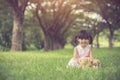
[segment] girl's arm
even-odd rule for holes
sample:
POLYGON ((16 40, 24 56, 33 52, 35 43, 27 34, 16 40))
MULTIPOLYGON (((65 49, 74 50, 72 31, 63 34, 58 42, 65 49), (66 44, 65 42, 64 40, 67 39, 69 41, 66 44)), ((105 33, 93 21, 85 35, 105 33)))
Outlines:
POLYGON ((91 47, 90 52, 90 59, 93 59, 93 51, 91 47))
POLYGON ((73 58, 78 62, 79 61, 78 57, 78 53, 76 48, 75 46, 74 51, 73 58))

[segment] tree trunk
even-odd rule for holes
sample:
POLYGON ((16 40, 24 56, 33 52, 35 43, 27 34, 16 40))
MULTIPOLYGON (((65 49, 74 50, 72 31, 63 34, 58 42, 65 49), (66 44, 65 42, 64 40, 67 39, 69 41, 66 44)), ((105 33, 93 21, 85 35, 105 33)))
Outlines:
POLYGON ((58 36, 55 32, 54 35, 49 34, 51 33, 46 33, 48 34, 45 34, 44 47, 44 48, 46 51, 50 50, 63 49, 65 44, 65 39, 59 35, 58 36))
POLYGON ((99 32, 96 36, 96 47, 99 48, 100 48, 99 39, 99 32))
POLYGON ((13 25, 12 38, 12 43, 11 50, 14 51, 21 51, 22 49, 22 44, 23 30, 22 32, 23 25, 24 13, 20 12, 19 13, 14 11, 13 13, 14 19, 13 25))
POLYGON ((109 31, 110 32, 109 37, 109 48, 113 48, 113 44, 112 39, 113 41, 114 32, 111 28, 109 31))

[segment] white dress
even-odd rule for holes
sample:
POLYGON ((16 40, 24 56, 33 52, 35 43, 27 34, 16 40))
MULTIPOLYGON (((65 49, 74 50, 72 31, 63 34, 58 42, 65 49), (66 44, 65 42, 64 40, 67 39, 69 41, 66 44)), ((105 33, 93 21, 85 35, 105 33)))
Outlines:
MULTIPOLYGON (((75 47, 77 48, 76 49, 78 53, 78 56, 76 57, 80 58, 89 57, 90 55, 90 53, 91 45, 89 45, 84 48, 83 48, 79 45, 75 47)), ((80 63, 79 65, 76 60, 72 58, 71 60, 70 58, 70 62, 69 60, 67 67, 80 67, 80 63)))

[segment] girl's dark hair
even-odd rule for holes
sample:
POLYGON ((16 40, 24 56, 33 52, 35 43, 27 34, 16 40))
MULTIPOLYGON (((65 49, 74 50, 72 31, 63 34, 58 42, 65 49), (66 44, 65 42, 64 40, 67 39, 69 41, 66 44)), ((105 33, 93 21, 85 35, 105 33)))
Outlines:
POLYGON ((72 43, 75 47, 78 43, 77 38, 82 39, 88 39, 89 40, 89 44, 93 44, 92 43, 93 40, 91 35, 85 30, 80 30, 82 31, 79 31, 73 39, 72 42, 72 43))

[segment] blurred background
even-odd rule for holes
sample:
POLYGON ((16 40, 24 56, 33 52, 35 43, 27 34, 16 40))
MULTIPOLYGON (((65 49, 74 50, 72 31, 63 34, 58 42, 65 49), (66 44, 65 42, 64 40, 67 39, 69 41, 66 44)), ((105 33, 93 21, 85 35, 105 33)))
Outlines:
POLYGON ((63 49, 67 46, 72 46, 72 40, 77 32, 83 29, 87 30, 92 36, 93 38, 93 46, 97 48, 106 47, 111 48, 116 47, 120 47, 120 1, 118 0, 0 0, 1 5, 0 6, 0 51, 11 51, 9 50, 16 51, 35 50, 39 50, 43 49, 46 51, 50 50, 63 49))

